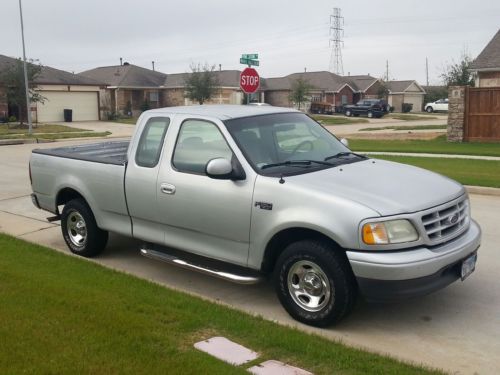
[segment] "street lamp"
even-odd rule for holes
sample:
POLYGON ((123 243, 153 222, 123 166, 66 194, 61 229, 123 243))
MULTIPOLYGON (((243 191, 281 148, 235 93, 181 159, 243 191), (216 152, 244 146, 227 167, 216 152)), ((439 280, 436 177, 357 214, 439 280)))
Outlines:
POLYGON ((20 19, 21 25, 22 42, 23 52, 23 62, 24 72, 25 90, 26 96, 27 116, 29 128, 29 133, 31 136, 32 132, 32 124, 30 104, 29 91, 29 87, 27 71, 27 66, 25 49, 24 34, 23 18, 22 11, 22 7, 21 0, 19 0, 20 19))

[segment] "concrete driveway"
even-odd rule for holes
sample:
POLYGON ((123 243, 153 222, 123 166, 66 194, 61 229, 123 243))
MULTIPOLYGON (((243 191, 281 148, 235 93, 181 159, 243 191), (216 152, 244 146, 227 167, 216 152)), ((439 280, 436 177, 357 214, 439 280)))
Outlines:
MULTIPOLYGON (((100 264, 151 280, 169 287, 198 295, 206 299, 220 302, 253 314, 259 314, 271 320, 290 325, 356 346, 402 359, 441 368, 451 372, 467 374, 498 374, 500 370, 500 288, 497 274, 500 267, 500 254, 497 237, 500 214, 500 197, 472 195, 472 213, 483 229, 483 243, 479 253, 478 269, 464 282, 458 282, 443 290, 429 296, 395 304, 369 304, 360 302, 350 317, 334 328, 317 329, 292 321, 281 307, 269 283, 251 286, 237 285, 141 257, 138 250, 138 242, 114 235, 110 237, 110 243, 104 254, 94 260, 100 264)), ((44 143, 43 145, 0 146, 0 230, 23 239, 48 246, 69 254, 60 233, 60 226, 44 221, 50 214, 36 209, 31 204, 29 197, 30 190, 27 166, 31 149, 35 147, 52 147, 44 143)), ((62 142, 58 145, 78 142, 62 142)))

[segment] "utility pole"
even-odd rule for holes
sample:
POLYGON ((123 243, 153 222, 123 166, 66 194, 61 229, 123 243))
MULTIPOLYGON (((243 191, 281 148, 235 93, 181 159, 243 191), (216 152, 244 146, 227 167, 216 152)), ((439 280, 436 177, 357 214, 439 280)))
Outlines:
POLYGON ((155 71, 155 61, 152 61, 152 70, 155 71))
POLYGON ((343 25, 344 27, 344 19, 341 15, 341 8, 333 8, 333 12, 330 16, 330 36, 329 43, 332 48, 331 53, 329 70, 339 75, 343 75, 343 69, 342 52, 344 32, 343 25))
POLYGON ((22 7, 21 0, 19 0, 20 19, 21 25, 22 42, 23 52, 23 64, 24 72, 25 90, 26 98, 27 112, 27 116, 29 128, 29 134, 32 135, 32 126, 31 111, 30 104, 29 89, 29 85, 27 71, 27 66, 25 49, 24 32, 23 18, 22 11, 22 7))
POLYGON ((426 56, 426 86, 429 86, 429 80, 428 65, 428 59, 426 56))
POLYGON ((385 79, 387 83, 389 80, 389 64, 387 59, 386 61, 386 72, 385 79))

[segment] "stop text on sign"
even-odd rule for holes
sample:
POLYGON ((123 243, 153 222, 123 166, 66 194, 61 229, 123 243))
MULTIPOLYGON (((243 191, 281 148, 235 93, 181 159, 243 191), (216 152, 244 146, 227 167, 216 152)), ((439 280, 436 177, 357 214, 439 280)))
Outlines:
POLYGON ((242 76, 241 79, 241 84, 244 85, 248 85, 252 86, 259 85, 259 77, 253 76, 242 76))

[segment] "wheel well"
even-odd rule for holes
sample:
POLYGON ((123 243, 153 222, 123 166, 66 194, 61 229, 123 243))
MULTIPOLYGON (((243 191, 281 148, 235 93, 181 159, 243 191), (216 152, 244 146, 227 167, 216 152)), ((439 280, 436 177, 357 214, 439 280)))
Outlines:
POLYGON ((276 261, 283 250, 290 244, 297 241, 307 239, 313 239, 325 241, 329 243, 336 248, 341 248, 336 242, 329 237, 317 231, 311 229, 298 227, 296 228, 289 228, 281 231, 275 234, 268 243, 266 247, 262 263, 261 270, 266 273, 269 273, 273 271, 276 261))
POLYGON ((57 194, 56 203, 56 211, 58 208, 58 206, 63 205, 70 201, 74 199, 81 199, 87 203, 85 199, 80 193, 73 189, 69 188, 64 188, 57 194))

